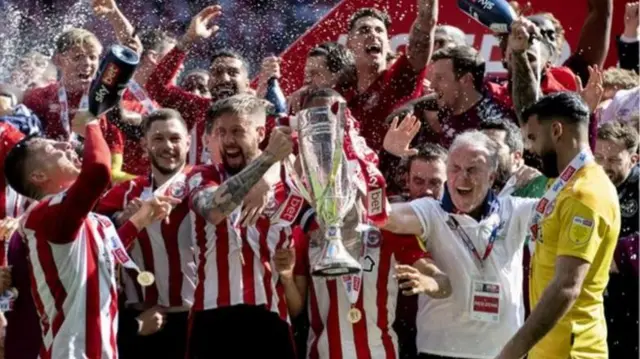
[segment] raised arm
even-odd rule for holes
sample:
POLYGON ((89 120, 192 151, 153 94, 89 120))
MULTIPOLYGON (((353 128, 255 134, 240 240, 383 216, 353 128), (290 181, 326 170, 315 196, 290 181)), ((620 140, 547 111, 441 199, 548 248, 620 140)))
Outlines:
MULTIPOLYGON (((68 190, 62 200, 59 212, 64 215, 59 216, 55 225, 58 234, 50 237, 52 241, 58 240, 65 241, 73 240, 82 223, 98 202, 102 194, 108 187, 110 183, 111 161, 109 149, 100 128, 99 121, 94 118, 89 118, 86 122, 84 149, 81 172, 76 180, 68 190)), ((84 120, 83 116, 91 116, 87 113, 79 113, 72 121, 76 123, 84 120)))
POLYGON ((572 57, 567 60, 566 65, 575 73, 580 76, 583 83, 587 83, 589 77, 589 73, 586 67, 597 65, 601 67, 603 65, 609 50, 609 46, 612 22, 613 4, 613 0, 587 0, 588 13, 582 28, 577 47, 572 57))
POLYGON ((92 5, 94 13, 99 17, 104 17, 111 25, 119 42, 123 44, 129 44, 134 34, 135 30, 133 26, 126 17, 120 10, 117 5, 115 0, 93 0, 92 5))
POLYGON ((242 171, 228 179, 219 186, 213 185, 198 189, 191 196, 191 207, 198 214, 209 221, 210 223, 217 224, 239 207, 243 199, 255 184, 259 181, 272 165, 280 161, 292 152, 292 142, 290 129, 280 128, 276 128, 272 133, 267 147, 261 155, 247 165, 242 171))
POLYGON ((539 88, 537 77, 532 68, 528 58, 527 52, 531 46, 530 39, 536 28, 535 25, 525 18, 522 18, 515 21, 512 25, 511 33, 509 36, 509 44, 511 49, 512 81, 512 96, 515 112, 521 123, 521 114, 524 109, 535 102, 538 96, 539 88))
POLYGON ((418 14, 417 18, 413 24, 410 32, 407 50, 407 54, 409 61, 414 69, 418 72, 422 70, 430 60, 433 50, 435 29, 438 18, 438 0, 418 0, 418 14))
POLYGON ((194 17, 186 33, 175 48, 163 58, 149 78, 146 88, 150 96, 163 107, 174 108, 182 114, 189 128, 195 126, 197 120, 203 118, 206 111, 215 100, 192 94, 174 85, 173 80, 179 72, 189 50, 195 43, 201 40, 211 38, 218 30, 218 26, 211 23, 222 14, 221 6, 216 5, 207 7, 194 17))

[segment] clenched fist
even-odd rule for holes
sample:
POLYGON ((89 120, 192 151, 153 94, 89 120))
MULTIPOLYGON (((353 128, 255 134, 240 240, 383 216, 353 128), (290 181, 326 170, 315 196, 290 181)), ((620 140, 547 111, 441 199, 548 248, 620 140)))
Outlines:
POLYGON ((275 162, 280 161, 284 159, 293 152, 293 145, 292 132, 290 128, 282 126, 274 129, 271 135, 267 146, 265 152, 273 156, 275 162))
POLYGON ((511 29, 511 32, 509 36, 509 46, 512 51, 525 51, 529 49, 531 45, 531 41, 532 37, 540 39, 541 37, 538 27, 534 23, 527 19, 522 17, 513 22, 511 29))

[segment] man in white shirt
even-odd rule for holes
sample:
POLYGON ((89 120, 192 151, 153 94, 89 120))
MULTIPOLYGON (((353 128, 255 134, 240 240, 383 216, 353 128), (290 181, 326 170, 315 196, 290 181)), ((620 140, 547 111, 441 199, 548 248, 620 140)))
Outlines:
POLYGON ((420 358, 471 358, 478 359, 493 358, 514 332, 522 325, 524 318, 522 295, 522 250, 530 216, 537 200, 498 197, 491 189, 496 176, 499 159, 499 146, 486 135, 475 130, 460 134, 451 145, 447 161, 447 182, 442 202, 429 198, 421 198, 408 203, 393 204, 391 214, 384 228, 397 233, 417 235, 421 237, 439 268, 448 273, 453 291, 450 297, 442 299, 421 298, 420 309, 417 320, 418 330, 417 343, 420 358))

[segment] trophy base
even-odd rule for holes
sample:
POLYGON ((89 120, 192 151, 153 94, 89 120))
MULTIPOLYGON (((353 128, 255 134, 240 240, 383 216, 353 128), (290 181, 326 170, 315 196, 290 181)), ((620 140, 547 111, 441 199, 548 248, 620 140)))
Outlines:
POLYGON ((326 277, 336 277, 345 275, 358 274, 362 269, 360 263, 351 256, 346 250, 341 240, 327 240, 321 257, 318 262, 314 265, 311 273, 313 276, 326 277))

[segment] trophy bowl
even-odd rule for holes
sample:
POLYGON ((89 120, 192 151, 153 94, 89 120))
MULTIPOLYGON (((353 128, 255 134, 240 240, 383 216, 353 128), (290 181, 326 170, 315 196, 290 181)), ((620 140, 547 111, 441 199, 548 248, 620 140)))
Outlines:
POLYGON ((320 258, 313 264, 312 275, 330 277, 354 274, 361 271, 361 264, 349 254, 342 240, 342 229, 345 217, 354 206, 358 191, 356 184, 350 176, 351 172, 344 152, 345 120, 345 104, 340 104, 333 112, 330 107, 314 107, 301 111, 292 125, 293 129, 298 132, 299 146, 299 154, 298 158, 300 171, 296 171, 295 166, 286 160, 285 163, 292 178, 294 189, 300 193, 315 210, 317 220, 324 231, 325 242, 320 258))

